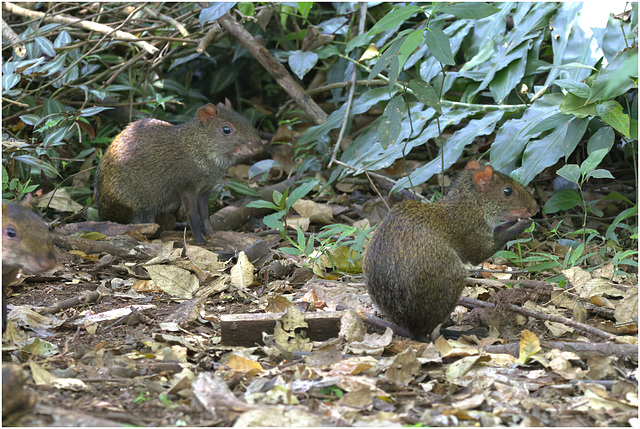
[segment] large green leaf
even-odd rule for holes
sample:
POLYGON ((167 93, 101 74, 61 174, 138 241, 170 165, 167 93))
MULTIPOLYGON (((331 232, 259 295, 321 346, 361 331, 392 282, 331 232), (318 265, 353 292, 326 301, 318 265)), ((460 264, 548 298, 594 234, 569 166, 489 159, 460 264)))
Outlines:
POLYGON ((491 147, 490 157, 491 163, 495 169, 500 170, 505 168, 518 158, 531 138, 535 138, 536 134, 531 133, 532 129, 545 120, 559 113, 559 106, 562 99, 562 94, 548 94, 543 96, 524 112, 523 116, 519 119, 512 119, 504 123, 498 131, 491 147))
POLYGON ((491 134, 497 124, 505 113, 504 111, 496 111, 486 114, 482 119, 471 120, 468 125, 457 131, 447 140, 438 157, 417 169, 408 177, 401 178, 391 190, 392 194, 413 185, 414 186, 425 182, 435 174, 441 171, 443 165, 445 170, 458 160, 464 149, 467 145, 471 144, 476 137, 491 134))
POLYGON ((599 116, 608 124, 621 134, 630 139, 630 119, 628 114, 624 113, 621 105, 616 100, 608 100, 596 106, 596 110, 599 116))
POLYGON ((481 19, 492 15, 500 11, 500 9, 486 3, 478 2, 465 2, 463 3, 459 3, 446 6, 440 9, 439 12, 444 13, 448 13, 462 19, 481 19))
POLYGON ((638 48, 637 45, 622 52, 606 67, 599 72, 591 87, 591 92, 589 96, 589 102, 612 99, 627 92, 630 88, 637 87, 637 85, 632 78, 637 78, 638 74, 638 48))
POLYGON ((424 38, 428 48, 432 54, 437 60, 446 65, 455 65, 455 62, 453 58, 453 54, 447 37, 443 31, 438 28, 429 27, 426 32, 424 38))
POLYGON ((564 190, 556 193, 551 196, 547 201, 544 206, 542 210, 543 214, 548 214, 555 213, 562 210, 567 210, 572 208, 580 204, 581 200, 579 195, 576 191, 572 190, 564 190))
POLYGON ((504 100, 509 94, 521 81, 524 76, 527 62, 526 61, 526 57, 519 58, 512 62, 506 67, 496 73, 494 78, 489 85, 490 90, 494 99, 498 104, 502 104, 504 100))
MULTIPOLYGON (((329 131, 340 126, 344 118, 345 104, 343 104, 341 108, 331 113, 326 123, 313 127, 309 127, 301 138, 298 143, 300 145, 315 141, 327 135, 329 131)), ((350 118, 355 115, 362 114, 381 101, 389 100, 394 95, 395 91, 389 94, 389 88, 377 88, 365 92, 354 100, 350 114, 350 118)))
POLYGON ((540 139, 529 142, 523 154, 522 161, 522 166, 514 171, 512 175, 517 178, 520 183, 527 185, 538 174, 546 168, 555 164, 561 157, 570 155, 572 153, 585 132, 589 119, 582 119, 576 118, 566 124, 558 127, 550 134, 540 139))
POLYGON ((394 29, 398 27, 411 17, 424 10, 419 6, 413 5, 398 7, 382 18, 369 30, 368 34, 374 35, 390 29, 394 29))

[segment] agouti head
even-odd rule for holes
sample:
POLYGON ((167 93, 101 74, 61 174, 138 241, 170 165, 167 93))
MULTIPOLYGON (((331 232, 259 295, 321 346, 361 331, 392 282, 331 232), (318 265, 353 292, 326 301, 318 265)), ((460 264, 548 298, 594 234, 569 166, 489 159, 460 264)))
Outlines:
POLYGON ((2 202, 2 259, 3 267, 21 267, 25 272, 34 273, 45 271, 53 268, 56 264, 56 260, 53 243, 46 224, 38 215, 22 205, 2 202))
MULTIPOLYGON (((464 174, 472 176, 470 183, 473 188, 459 193, 474 197, 474 203, 483 208, 485 219, 490 226, 494 227, 503 221, 513 222, 528 218, 536 214, 538 209, 537 202, 533 197, 523 186, 504 174, 497 172, 489 165, 483 167, 477 160, 473 160, 468 163, 464 174)), ((460 180, 462 188, 464 188, 464 181, 460 180)))
POLYGON ((223 154, 234 159, 238 156, 247 156, 261 151, 263 147, 261 140, 256 131, 246 117, 234 111, 228 99, 226 99, 226 106, 219 102, 216 106, 210 103, 198 109, 197 116, 209 137, 209 143, 213 148, 212 152, 220 156, 223 154))

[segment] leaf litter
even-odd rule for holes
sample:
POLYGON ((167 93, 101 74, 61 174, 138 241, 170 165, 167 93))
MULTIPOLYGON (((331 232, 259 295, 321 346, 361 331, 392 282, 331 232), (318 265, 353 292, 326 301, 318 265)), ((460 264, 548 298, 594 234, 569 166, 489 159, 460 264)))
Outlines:
POLYGON ((22 366, 15 370, 28 381, 9 396, 23 389, 28 396, 3 422, 30 425, 101 424, 263 426, 386 425, 476 426, 513 425, 526 426, 627 425, 637 421, 637 287, 618 284, 599 273, 575 268, 563 272, 572 287, 551 287, 546 293, 531 294, 491 283, 466 288, 464 295, 485 300, 495 294, 535 314, 573 318, 586 314, 584 322, 612 334, 614 341, 606 341, 561 322, 512 313, 503 307, 488 309, 457 307, 452 317, 461 328, 486 327, 484 335, 466 334, 455 340, 442 337, 430 344, 395 336, 391 330, 365 324, 361 313, 373 311, 360 275, 332 270, 349 252, 333 252, 336 261, 313 274, 311 260, 286 255, 267 242, 251 249, 261 239, 249 233, 216 233, 206 246, 184 246, 178 237, 164 236, 150 246, 140 241, 144 253, 114 254, 108 265, 100 264, 104 254, 68 253, 63 265, 13 288, 9 326, 3 340, 3 359, 22 366), (251 343, 229 346, 219 332, 222 315, 247 315, 239 324, 240 331, 252 331, 251 343), (40 310, 76 296, 78 304, 50 314, 40 310), (272 328, 257 331, 257 315, 273 321, 272 328), (273 267, 275 263, 293 266, 279 277, 273 267), (318 330, 330 333, 323 340, 314 338, 318 330), (81 299, 96 290, 98 299, 81 299), (338 312, 335 322, 328 317, 338 312))

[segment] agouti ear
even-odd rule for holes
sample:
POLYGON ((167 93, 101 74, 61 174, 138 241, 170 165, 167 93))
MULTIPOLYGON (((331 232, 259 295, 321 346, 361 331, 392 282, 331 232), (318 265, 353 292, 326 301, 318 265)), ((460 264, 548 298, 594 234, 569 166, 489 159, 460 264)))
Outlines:
POLYGON ((231 102, 228 98, 225 98, 225 106, 230 109, 233 110, 233 108, 231 102))
POLYGON ((219 113, 217 109, 213 104, 209 103, 197 110, 197 116, 201 122, 206 125, 210 121, 219 113))
POLYGON ((481 170, 473 174, 473 181, 477 189, 481 192, 485 192, 489 185, 494 174, 494 170, 491 166, 487 165, 481 170))
POLYGON ((20 205, 30 210, 34 210, 34 203, 32 194, 28 193, 19 203, 20 205))
POLYGON ((482 167, 476 159, 471 159, 473 160, 469 161, 466 167, 467 170, 481 170, 482 168, 482 167))

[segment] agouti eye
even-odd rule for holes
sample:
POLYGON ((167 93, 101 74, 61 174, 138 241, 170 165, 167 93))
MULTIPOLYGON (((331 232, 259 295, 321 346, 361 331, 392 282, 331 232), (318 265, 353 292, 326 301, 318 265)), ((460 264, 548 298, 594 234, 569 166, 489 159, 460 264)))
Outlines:
POLYGON ((18 233, 17 232, 13 226, 9 225, 4 230, 4 234, 6 238, 11 239, 15 239, 18 237, 18 233))
POLYGON ((503 192, 506 197, 510 197, 513 193, 513 189, 510 187, 505 187, 503 190, 503 192))
POLYGON ((224 135, 228 135, 232 134, 232 128, 230 126, 226 125, 225 124, 222 128, 223 133, 224 135))

